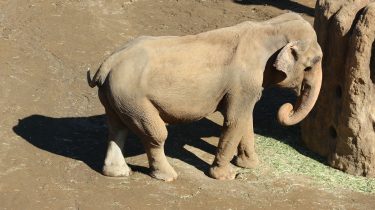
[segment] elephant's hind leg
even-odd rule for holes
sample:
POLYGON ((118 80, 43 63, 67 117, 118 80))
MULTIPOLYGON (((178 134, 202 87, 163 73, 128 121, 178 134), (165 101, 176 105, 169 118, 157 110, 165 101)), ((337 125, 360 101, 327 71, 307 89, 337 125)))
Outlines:
POLYGON ((106 108, 106 112, 108 119, 109 131, 108 140, 108 144, 107 153, 105 158, 103 170, 103 174, 107 176, 117 177, 124 176, 128 176, 131 174, 131 170, 126 163, 122 151, 128 132, 128 130, 115 113, 111 109, 106 108))
POLYGON ((139 104, 138 105, 138 116, 132 117, 132 121, 135 129, 135 133, 140 137, 145 148, 147 155, 151 172, 150 171, 150 175, 155 178, 166 181, 172 181, 176 179, 178 175, 173 168, 168 162, 164 152, 164 144, 168 134, 167 129, 165 123, 161 118, 157 109, 148 101, 146 100, 139 104))

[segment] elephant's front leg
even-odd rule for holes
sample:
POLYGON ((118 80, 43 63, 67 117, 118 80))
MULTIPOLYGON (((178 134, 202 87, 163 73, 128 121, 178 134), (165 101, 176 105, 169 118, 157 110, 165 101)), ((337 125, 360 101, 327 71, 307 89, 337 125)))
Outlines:
POLYGON ((249 118, 242 117, 239 119, 235 119, 232 121, 225 123, 223 127, 223 131, 221 136, 219 142, 217 153, 214 161, 211 167, 209 172, 210 176, 216 179, 223 180, 230 180, 235 178, 236 173, 232 167, 231 168, 230 162, 235 154, 237 147, 249 125, 249 118))
POLYGON ((235 159, 234 164, 237 166, 245 168, 252 168, 256 167, 259 163, 259 160, 257 154, 256 154, 254 145, 255 143, 253 128, 253 122, 251 118, 250 123, 251 124, 249 127, 242 138, 238 146, 237 151, 238 151, 237 156, 235 159))

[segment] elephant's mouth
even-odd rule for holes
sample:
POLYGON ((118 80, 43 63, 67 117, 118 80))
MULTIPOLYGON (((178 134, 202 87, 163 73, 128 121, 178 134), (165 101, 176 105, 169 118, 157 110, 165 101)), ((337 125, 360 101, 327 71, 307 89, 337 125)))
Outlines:
POLYGON ((305 72, 305 76, 300 86, 296 88, 297 95, 298 97, 294 107, 291 103, 287 103, 281 106, 278 113, 278 118, 279 122, 283 125, 292 125, 296 124, 305 118, 314 106, 319 94, 321 86, 322 78, 322 74, 321 63, 319 63, 315 69, 305 72))
POLYGON ((300 84, 302 85, 299 85, 295 87, 290 89, 297 97, 301 96, 302 93, 303 95, 303 92, 302 92, 304 88, 304 84, 300 84))

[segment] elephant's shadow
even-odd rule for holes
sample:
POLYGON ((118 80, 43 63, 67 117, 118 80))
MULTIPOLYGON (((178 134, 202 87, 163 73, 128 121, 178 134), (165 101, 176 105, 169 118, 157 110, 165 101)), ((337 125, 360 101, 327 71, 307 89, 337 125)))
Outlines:
MULTIPOLYGON (((78 117, 56 118, 39 115, 32 115, 21 120, 13 129, 17 134, 33 145, 39 148, 50 152, 59 155, 83 161, 85 163, 93 169, 100 172, 102 167, 107 145, 106 143, 107 133, 107 129, 105 116, 101 115, 86 117, 78 117)), ((208 170, 209 164, 184 148, 186 144, 211 154, 215 154, 217 147, 201 139, 203 137, 220 136, 221 126, 205 118, 202 120, 188 124, 168 126, 169 135, 165 147, 166 155, 170 157, 176 158, 189 164, 204 172, 208 170)), ((277 123, 275 118, 277 110, 281 104, 295 99, 289 92, 283 90, 271 89, 265 91, 261 99, 257 104, 254 111, 254 129, 256 133, 265 136, 272 137, 293 147, 302 154, 309 156, 315 159, 320 160, 316 155, 304 148, 299 139, 299 129, 297 126, 287 127, 282 127, 277 123)), ((125 157, 130 157, 142 154, 144 153, 143 147, 138 138, 131 133, 126 143, 125 157)), ((145 173, 149 170, 141 166, 130 165, 133 170, 145 173)))
MULTIPOLYGON (((102 167, 106 151, 107 128, 105 115, 99 115, 87 117, 54 118, 40 115, 32 115, 21 120, 13 129, 18 135, 22 137, 34 146, 52 153, 82 161, 95 170, 100 172, 102 167)), ((187 144, 212 154, 215 153, 216 147, 199 138, 204 137, 215 136, 220 133, 220 126, 206 118, 197 122, 184 125, 180 125, 168 126, 169 135, 165 147, 166 155, 170 157, 176 158, 188 163, 203 171, 206 171, 210 165, 185 149, 183 146, 187 144)), ((132 157, 145 153, 141 143, 134 134, 130 133, 125 144, 125 157, 132 157)), ((133 170, 147 173, 147 169, 141 166, 129 165, 133 170)))

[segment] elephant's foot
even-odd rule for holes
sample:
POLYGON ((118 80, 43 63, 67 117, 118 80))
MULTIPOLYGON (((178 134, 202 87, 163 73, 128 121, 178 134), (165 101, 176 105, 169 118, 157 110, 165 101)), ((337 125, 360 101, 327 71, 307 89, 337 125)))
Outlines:
POLYGON ((172 181, 177 179, 178 175, 177 174, 173 168, 173 167, 168 164, 170 163, 165 163, 167 164, 160 164, 160 166, 156 167, 151 167, 151 169, 150 176, 154 177, 154 178, 168 182, 172 181))
POLYGON ((122 177, 129 176, 132 172, 128 165, 126 163, 122 165, 116 165, 110 164, 104 165, 103 170, 103 174, 107 176, 116 177, 122 177))
POLYGON ((235 179, 236 173, 233 169, 228 163, 226 166, 212 166, 209 171, 209 175, 213 178, 220 180, 231 180, 235 179))
POLYGON ((257 155, 255 154, 254 154, 250 156, 244 155, 246 154, 242 154, 238 156, 237 155, 234 161, 234 164, 239 167, 246 168, 255 168, 258 164, 259 166, 259 160, 257 155))

